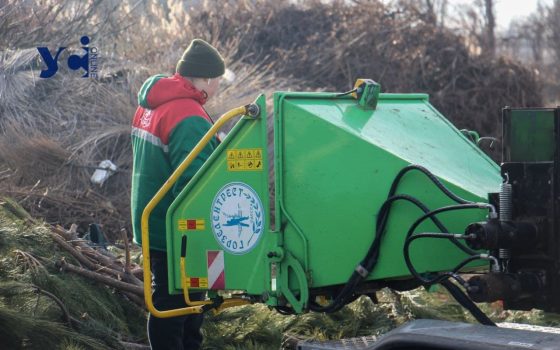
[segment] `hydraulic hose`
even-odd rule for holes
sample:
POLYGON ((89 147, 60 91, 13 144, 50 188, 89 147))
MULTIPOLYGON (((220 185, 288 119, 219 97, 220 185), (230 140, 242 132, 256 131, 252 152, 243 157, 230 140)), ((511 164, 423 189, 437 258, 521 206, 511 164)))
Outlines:
MULTIPOLYGON (((391 206, 396 200, 405 200, 414 204, 426 214, 430 212, 429 208, 416 198, 412 196, 404 194, 400 194, 389 197, 383 204, 378 214, 376 228, 377 235, 368 254, 375 254, 372 250, 377 250, 377 254, 379 254, 379 248, 380 242, 376 242, 376 240, 380 240, 385 230, 391 206)), ((477 252, 453 239, 453 243, 467 254, 475 254, 477 252)), ((430 218, 437 227, 443 232, 448 232, 447 228, 441 223, 441 221, 434 216, 430 216, 430 218)), ((370 268, 374 266, 371 264, 370 268)), ((376 260, 372 263, 375 264, 376 260)))
POLYGON ((414 230, 427 218, 432 219, 436 214, 448 211, 466 209, 471 209, 483 207, 488 207, 488 205, 476 204, 464 204, 452 206, 444 207, 425 214, 416 221, 410 228, 407 234, 403 251, 405 262, 411 274, 419 281, 426 286, 438 283, 442 284, 450 293, 458 303, 468 310, 479 323, 486 325, 495 326, 495 323, 490 320, 466 294, 458 287, 449 281, 450 277, 458 280, 461 284, 465 285, 465 281, 455 274, 471 262, 480 259, 487 259, 492 260, 496 263, 495 258, 486 254, 482 254, 472 255, 462 261, 451 271, 438 276, 432 279, 426 279, 419 274, 415 269, 410 259, 409 250, 410 245, 414 240, 422 238, 428 238, 467 239, 470 237, 466 235, 443 233, 424 233, 413 235, 414 230))
POLYGON ((484 325, 491 326, 497 326, 487 315, 483 313, 473 301, 457 286, 447 279, 444 280, 439 283, 445 287, 458 303, 470 312, 475 319, 480 323, 484 325))
MULTIPOLYGON (((399 200, 405 200, 415 205, 425 213, 431 212, 423 203, 414 197, 404 194, 399 194, 388 198, 383 204, 378 215, 376 225, 376 230, 377 234, 368 252, 346 283, 341 291, 329 305, 325 306, 321 306, 310 302, 310 310, 318 312, 334 312, 340 310, 346 303, 359 283, 363 281, 378 261, 381 241, 385 231, 385 227, 387 223, 387 219, 392 203, 399 200)), ((435 216, 429 217, 440 230, 447 232, 445 226, 435 216)), ((476 252, 454 240, 453 243, 468 254, 476 254, 476 252)))
MULTIPOLYGON (((324 312, 333 312, 341 309, 354 292, 357 286, 366 278, 376 265, 379 258, 381 242, 387 223, 392 205, 396 200, 405 200, 414 204, 422 210, 425 214, 421 222, 429 217, 442 232, 449 232, 437 218, 432 215, 426 215, 431 212, 421 201, 414 197, 404 194, 395 195, 397 189, 403 176, 410 171, 415 170, 419 171, 425 175, 448 197, 461 205, 476 205, 478 209, 480 205, 464 199, 450 191, 438 178, 425 168, 419 165, 408 165, 399 171, 392 183, 389 191, 387 200, 383 203, 378 213, 376 223, 376 232, 375 237, 366 255, 358 265, 342 289, 331 303, 326 306, 321 306, 311 302, 309 303, 311 311, 324 312)), ((472 255, 478 254, 477 252, 464 245, 454 237, 450 238, 450 241, 467 254, 472 255)))
POLYGON ((395 193, 398 186, 402 177, 408 172, 414 170, 420 171, 430 179, 444 194, 457 203, 462 204, 469 204, 474 202, 469 201, 462 198, 450 191, 437 177, 424 167, 420 165, 413 164, 405 167, 399 171, 392 184, 389 193, 389 197, 395 193))
MULTIPOLYGON (((343 288, 329 305, 325 306, 321 306, 310 302, 310 310, 318 312, 334 312, 340 310, 346 303, 359 283, 365 279, 377 261, 379 256, 379 250, 383 234, 385 230, 386 220, 380 220, 393 202, 399 200, 405 200, 414 204, 426 213, 430 210, 417 199, 411 196, 402 194, 392 197, 385 201, 380 210, 383 214, 378 214, 378 219, 376 223, 376 232, 378 232, 368 252, 346 283, 343 288)), ((444 228, 437 218, 433 218, 434 222, 440 229, 444 228)))
POLYGON ((471 236, 458 234, 438 233, 422 233, 413 235, 405 240, 404 252, 405 262, 411 274, 424 285, 430 285, 440 283, 444 278, 452 277, 470 262, 481 259, 491 260, 495 264, 499 263, 494 257, 487 254, 476 254, 470 256, 461 262, 451 271, 443 274, 433 279, 426 279, 421 276, 421 274, 416 271, 410 259, 410 245, 414 240, 422 238, 430 238, 449 239, 453 238, 458 239, 469 239, 471 236))
MULTIPOLYGON (((447 279, 449 277, 458 278, 455 273, 448 273, 443 276, 447 277, 440 282, 461 305, 471 313, 479 323, 487 325, 496 326, 476 305, 472 300, 455 285, 447 279)), ((389 192, 389 198, 395 193, 402 177, 408 172, 414 170, 420 171, 424 174, 448 197, 457 203, 462 204, 473 204, 473 202, 463 199, 449 190, 445 186, 438 178, 425 168, 419 165, 409 165, 401 170, 394 179, 389 192)), ((415 270, 410 260, 408 249, 411 242, 418 238, 432 236, 428 234, 419 234, 417 238, 410 238, 411 232, 414 232, 417 226, 428 217, 433 220, 433 216, 439 212, 430 214, 426 213, 424 218, 420 218, 411 230, 407 233, 407 237, 404 250, 405 260, 410 271, 416 279, 422 282, 432 282, 423 279, 415 270)), ((462 261, 453 271, 458 271, 467 264, 472 261, 483 257, 479 255, 473 255, 474 251, 469 252, 465 249, 461 249, 472 256, 462 261)), ((459 236, 454 236, 449 240, 459 247, 468 248, 456 240, 459 236)), ((491 210, 491 215, 495 215, 495 208, 490 205, 485 206, 491 210)), ((447 229, 443 229, 437 225, 442 232, 449 234, 447 229)))
MULTIPOLYGON (((410 245, 415 239, 423 237, 433 237, 438 235, 426 234, 419 234, 414 238, 413 234, 416 229, 425 219, 432 218, 437 214, 452 211, 470 209, 480 209, 487 208, 489 204, 481 203, 473 203, 471 204, 462 204, 443 207, 429 212, 420 217, 412 224, 407 233, 405 239, 405 243, 403 249, 403 254, 407 267, 413 276, 425 285, 429 285, 441 282, 445 278, 449 277, 449 273, 442 275, 430 280, 428 279, 424 279, 415 269, 410 259, 410 253, 409 249, 410 245)), ((463 261, 452 270, 452 273, 456 273, 468 263, 475 260, 488 258, 488 256, 479 254, 475 251, 472 251, 471 256, 463 261)), ((463 235, 454 235, 450 234, 446 235, 442 233, 440 238, 458 238, 463 235)))
MULTIPOLYGON (((423 166, 412 164, 405 167, 399 171, 392 183, 389 191, 388 198, 391 198, 395 193, 401 180, 405 174, 413 170, 419 171, 425 175, 448 197, 457 203, 462 204, 472 204, 473 202, 464 199, 455 194, 444 185, 439 179, 423 166)), ((476 252, 460 243, 455 238, 451 238, 451 241, 459 248, 468 254, 476 254, 476 252)), ((388 219, 389 209, 383 216, 381 210, 378 216, 382 216, 384 223, 383 221, 381 227, 385 227, 386 221, 388 219)), ((442 232, 449 232, 441 225, 437 225, 442 232)))

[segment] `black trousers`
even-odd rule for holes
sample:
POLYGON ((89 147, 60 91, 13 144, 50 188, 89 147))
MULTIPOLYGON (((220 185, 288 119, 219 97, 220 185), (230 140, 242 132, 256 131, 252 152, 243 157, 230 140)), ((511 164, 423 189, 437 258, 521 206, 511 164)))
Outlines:
MULTIPOLYGON (((157 318, 150 314, 148 320, 148 334, 151 347, 154 350, 196 350, 200 349, 203 339, 201 329, 203 318, 203 314, 197 314, 168 318, 157 318)), ((166 310, 186 307, 183 295, 169 295, 168 288, 167 254, 163 252, 150 250, 151 259, 150 257, 152 276, 152 297, 154 305, 158 310, 166 310)), ((193 300, 202 300, 205 293, 191 293, 189 297, 193 300)))

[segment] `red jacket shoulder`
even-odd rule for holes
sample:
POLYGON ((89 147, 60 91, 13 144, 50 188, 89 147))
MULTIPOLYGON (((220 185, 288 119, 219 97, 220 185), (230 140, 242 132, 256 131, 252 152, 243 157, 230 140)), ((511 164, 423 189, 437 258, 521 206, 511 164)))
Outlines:
POLYGON ((169 140, 169 136, 174 128, 182 121, 190 117, 196 116, 201 117, 212 123, 212 121, 202 106, 196 100, 186 98, 184 99, 176 99, 163 104, 152 110, 138 107, 134 117, 132 126, 136 128, 144 130, 159 138, 163 144, 167 145, 169 140))
POLYGON ((161 118, 159 121, 159 133, 164 144, 168 144, 169 136, 174 128, 185 119, 196 116, 204 118, 210 123, 212 123, 212 121, 202 106, 196 101, 192 99, 176 99, 161 106, 156 109, 161 109, 161 118))

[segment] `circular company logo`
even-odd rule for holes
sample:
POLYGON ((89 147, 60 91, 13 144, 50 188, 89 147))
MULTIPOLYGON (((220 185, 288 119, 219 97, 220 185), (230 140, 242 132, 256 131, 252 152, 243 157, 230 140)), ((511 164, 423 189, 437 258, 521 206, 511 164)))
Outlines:
POLYGON ((218 191, 212 203, 211 213, 212 227, 215 237, 219 244, 227 251, 234 254, 245 254, 254 248, 262 235, 264 226, 264 221, 263 206, 260 199, 257 194, 249 185, 239 182, 233 182, 225 185, 218 191))

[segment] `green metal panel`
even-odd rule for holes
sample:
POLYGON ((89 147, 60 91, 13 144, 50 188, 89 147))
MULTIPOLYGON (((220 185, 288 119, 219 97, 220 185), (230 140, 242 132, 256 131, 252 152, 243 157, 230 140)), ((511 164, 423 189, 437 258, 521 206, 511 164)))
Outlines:
POLYGON ((554 131, 555 129, 555 110, 543 108, 539 109, 513 109, 507 108, 503 110, 504 136, 504 144, 508 146, 504 148, 504 161, 513 162, 527 162, 550 161, 554 161, 554 152, 556 147, 554 131))
MULTIPOLYGON (((170 292, 177 292, 181 291, 179 263, 181 242, 182 235, 187 235, 188 245, 186 260, 188 277, 208 278, 207 251, 224 251, 225 273, 225 289, 246 290, 250 293, 259 293, 270 285, 268 274, 269 269, 265 266, 266 254, 270 249, 265 248, 273 243, 269 232, 264 229, 268 224, 269 213, 267 144, 266 111, 264 96, 261 96, 257 101, 261 109, 261 117, 255 120, 245 117, 241 119, 176 199, 168 210, 167 221, 167 242, 170 288, 170 292), (242 254, 230 253, 228 249, 234 250, 230 242, 239 239, 236 229, 242 226, 237 225, 228 227, 230 234, 224 233, 219 240, 212 229, 213 201, 223 187, 233 183, 250 187, 256 194, 262 204, 262 232, 254 238, 257 244, 242 254), (260 170, 242 170, 231 171, 228 167, 228 150, 254 150, 261 149, 261 159, 260 170), (204 220, 204 229, 194 230, 183 230, 179 228, 181 220, 204 220), (223 237, 227 239, 220 244, 223 237)), ((226 214, 237 215, 238 209, 232 212, 222 212, 219 222, 228 222, 226 214)), ((251 224, 248 218, 240 223, 251 224)), ((242 212, 243 217, 251 215, 247 212, 242 212)), ((236 190, 236 196, 245 194, 236 190)), ((256 197, 251 193, 251 200, 256 197)))
MULTIPOLYGON (((467 199, 486 202, 488 192, 497 192, 501 180, 498 167, 430 105, 425 94, 380 94, 376 109, 364 109, 355 99, 324 93, 279 93, 274 95, 275 232, 270 229, 269 210, 267 132, 265 119, 242 119, 182 192, 169 209, 167 235, 170 271, 170 292, 180 292, 179 254, 181 238, 185 233, 188 237, 187 272, 190 277, 208 277, 207 251, 223 251, 225 263, 225 290, 244 290, 253 295, 267 295, 267 303, 274 305, 282 296, 299 312, 307 299, 308 289, 345 283, 375 237, 374 225, 377 213, 397 172, 410 163, 423 165, 444 181, 453 191, 467 199), (215 201, 229 184, 244 184, 252 189, 248 202, 258 197, 262 205, 262 235, 251 250, 236 253, 220 242, 216 232, 228 224, 228 237, 235 237, 235 228, 240 230, 237 239, 246 233, 240 223, 254 224, 255 205, 245 201, 236 214, 215 201), (229 171, 228 166, 228 150, 262 149, 263 171, 229 171), (188 219, 205 221, 201 229, 186 232, 179 222, 188 219), (212 220, 217 212, 220 220, 212 220)), ((409 277, 403 258, 404 235, 412 222, 422 214, 418 209, 407 203, 395 203, 382 246, 380 261, 368 279, 383 279, 409 277)), ((430 240, 414 242, 411 255, 417 269, 433 271, 448 270, 465 257, 456 247, 444 240, 430 240)), ((432 209, 451 204, 449 199, 420 173, 412 172, 404 177, 398 192, 414 195, 432 209)), ((440 218, 452 232, 462 232, 468 223, 484 219, 484 211, 472 210, 442 214, 440 218)), ((436 230, 431 223, 427 222, 418 229, 427 231, 436 230)), ((262 115, 266 115, 264 97, 259 97, 262 115)))
MULTIPOLYGON (((497 191, 501 180, 498 167, 470 142, 429 104, 426 95, 381 94, 376 110, 363 109, 351 98, 332 99, 333 94, 277 93, 275 97, 276 136, 277 220, 287 222, 283 231, 284 245, 309 271, 312 288, 344 283, 365 254, 375 235, 374 228, 376 215, 397 172, 410 163, 423 165, 443 180, 452 190, 471 200, 486 201, 487 193, 497 191)), ((409 275, 402 254, 405 234, 411 223, 422 214, 419 209, 408 203, 395 203, 381 250, 381 258, 370 279, 394 278, 409 275)), ((426 240, 414 244, 411 255, 418 269, 434 271, 450 269, 466 256, 447 241, 426 240)), ((416 196, 432 209, 451 204, 449 199, 442 194, 420 173, 409 173, 404 179, 399 191, 416 196)), ((484 218, 485 213, 481 211, 465 211, 441 215, 443 222, 454 232, 462 232, 467 224, 484 218)), ((436 231, 432 224, 426 223, 419 230, 436 231)))

